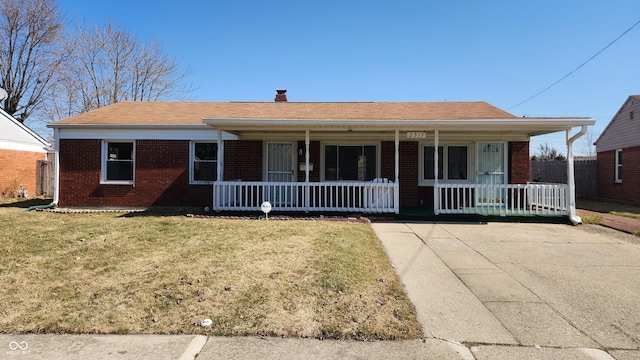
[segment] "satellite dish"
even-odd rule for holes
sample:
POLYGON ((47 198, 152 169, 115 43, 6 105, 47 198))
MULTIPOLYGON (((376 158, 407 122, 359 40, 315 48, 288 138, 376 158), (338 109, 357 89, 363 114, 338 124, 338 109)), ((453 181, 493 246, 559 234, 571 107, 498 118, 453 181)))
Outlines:
POLYGON ((7 99, 8 95, 7 91, 1 88, 0 89, 0 101, 5 101, 3 100, 7 99))

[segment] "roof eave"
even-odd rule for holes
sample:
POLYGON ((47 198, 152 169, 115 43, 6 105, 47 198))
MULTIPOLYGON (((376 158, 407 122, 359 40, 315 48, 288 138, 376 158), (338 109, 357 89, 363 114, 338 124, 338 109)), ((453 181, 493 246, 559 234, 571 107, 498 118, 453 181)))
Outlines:
POLYGON ((539 129, 545 133, 545 129, 553 132, 585 125, 589 126, 595 124, 595 120, 588 118, 517 118, 495 119, 446 119, 424 120, 383 120, 351 119, 345 120, 323 119, 209 119, 205 118, 202 123, 227 131, 270 128, 279 130, 286 129, 335 129, 339 128, 373 130, 392 130, 396 129, 403 130, 434 129, 453 129, 460 128, 471 129, 475 128, 484 129, 488 127, 513 129, 530 127, 539 129))

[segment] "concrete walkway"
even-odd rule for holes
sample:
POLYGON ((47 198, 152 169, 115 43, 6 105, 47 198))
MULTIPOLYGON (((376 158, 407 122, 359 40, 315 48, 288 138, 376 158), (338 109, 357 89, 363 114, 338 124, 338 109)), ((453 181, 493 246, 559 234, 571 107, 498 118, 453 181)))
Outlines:
POLYGON ((640 246, 588 232, 584 228, 554 224, 532 224, 490 223, 486 224, 378 223, 373 225, 418 312, 418 318, 429 337, 465 344, 469 351, 467 359, 640 359, 640 323, 637 318, 640 313, 640 246))
POLYGON ((372 227, 381 240, 393 265, 416 308, 426 339, 410 341, 363 342, 268 338, 226 338, 185 335, 0 335, 0 358, 7 359, 276 359, 595 359, 640 360, 640 300, 640 246, 611 237, 585 231, 586 228, 555 224, 480 223, 476 224, 400 223, 373 223, 372 227))

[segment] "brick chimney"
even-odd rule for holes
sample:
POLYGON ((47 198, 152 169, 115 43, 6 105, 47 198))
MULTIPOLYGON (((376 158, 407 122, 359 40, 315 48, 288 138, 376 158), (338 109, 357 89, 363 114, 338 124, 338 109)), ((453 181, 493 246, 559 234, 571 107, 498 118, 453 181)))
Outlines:
POLYGON ((276 90, 277 94, 275 98, 275 102, 287 102, 287 98, 286 93, 287 90, 283 89, 280 89, 276 90))

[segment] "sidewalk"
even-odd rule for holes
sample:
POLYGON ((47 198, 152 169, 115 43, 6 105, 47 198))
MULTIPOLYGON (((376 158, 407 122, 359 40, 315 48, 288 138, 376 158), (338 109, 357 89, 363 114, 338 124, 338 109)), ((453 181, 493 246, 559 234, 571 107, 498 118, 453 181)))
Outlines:
POLYGON ((640 233, 640 219, 636 219, 628 217, 620 216, 607 213, 602 213, 586 210, 581 209, 577 209, 577 213, 583 213, 602 217, 602 221, 599 225, 632 234, 636 234, 640 233))

